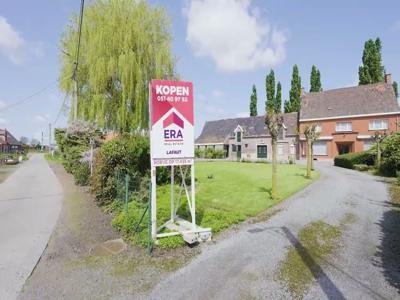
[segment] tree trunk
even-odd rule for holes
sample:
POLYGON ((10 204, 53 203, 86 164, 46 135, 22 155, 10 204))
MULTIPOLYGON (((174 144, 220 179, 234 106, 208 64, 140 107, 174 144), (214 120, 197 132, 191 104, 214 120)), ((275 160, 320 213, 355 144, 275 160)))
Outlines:
POLYGON ((379 169, 381 165, 381 144, 379 140, 377 143, 377 168, 379 169))
POLYGON ((271 197, 274 201, 277 197, 277 144, 276 140, 272 139, 272 180, 271 197))
POLYGON ((306 177, 309 178, 311 178, 312 160, 312 146, 310 141, 308 139, 307 142, 307 173, 306 177))
POLYGON ((313 146, 312 142, 310 147, 311 155, 311 170, 314 170, 314 159, 313 150, 313 146))

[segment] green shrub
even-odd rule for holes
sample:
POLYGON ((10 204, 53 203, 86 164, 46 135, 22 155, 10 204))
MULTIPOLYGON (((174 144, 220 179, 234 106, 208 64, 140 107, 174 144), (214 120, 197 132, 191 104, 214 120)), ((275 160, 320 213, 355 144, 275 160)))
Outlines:
POLYGON ((379 173, 386 176, 396 176, 396 172, 400 170, 400 133, 393 133, 385 138, 381 144, 382 152, 382 161, 381 165, 379 169, 379 173))
POLYGON ((127 174, 132 178, 149 177, 150 160, 149 151, 149 140, 147 136, 133 136, 125 135, 104 143, 101 147, 96 156, 94 166, 94 172, 91 181, 92 189, 96 198, 100 204, 106 204, 114 200, 117 196, 116 181, 115 174, 119 172, 123 174, 127 174))
POLYGON ((196 147, 195 152, 195 157, 198 158, 204 158, 204 151, 200 149, 197 149, 196 147))
POLYGON ((374 165, 375 161, 375 157, 376 155, 368 151, 362 151, 364 152, 350 153, 336 156, 334 160, 334 165, 337 166, 344 168, 353 169, 355 164, 364 164, 370 166, 374 165))
POLYGON ((89 164, 85 163, 81 163, 76 165, 73 170, 73 173, 75 184, 81 185, 83 186, 88 185, 90 177, 90 168, 89 164))
POLYGON ((353 167, 355 170, 360 171, 366 171, 370 169, 372 167, 365 164, 354 164, 353 167))

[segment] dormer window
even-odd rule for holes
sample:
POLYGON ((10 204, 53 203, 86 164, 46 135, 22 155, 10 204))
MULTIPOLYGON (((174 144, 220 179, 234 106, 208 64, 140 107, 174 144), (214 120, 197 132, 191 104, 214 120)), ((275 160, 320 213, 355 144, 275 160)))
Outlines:
POLYGON ((236 140, 239 144, 241 142, 242 136, 242 132, 238 131, 236 134, 236 140))
POLYGON ((242 139, 243 130, 241 126, 239 124, 235 130, 234 129, 235 138, 237 143, 241 143, 242 139))

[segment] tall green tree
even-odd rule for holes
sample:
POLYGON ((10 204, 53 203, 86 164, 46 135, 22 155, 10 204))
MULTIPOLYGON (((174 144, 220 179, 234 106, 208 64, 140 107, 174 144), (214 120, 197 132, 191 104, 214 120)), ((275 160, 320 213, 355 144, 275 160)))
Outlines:
POLYGON ((278 82, 277 85, 275 101, 274 104, 275 102, 274 108, 275 112, 281 112, 282 108, 281 109, 282 103, 282 87, 280 82, 278 82))
POLYGON ((321 82, 320 72, 315 65, 313 65, 311 70, 310 81, 310 92, 318 92, 322 91, 322 87, 321 82))
POLYGON ((266 99, 265 106, 266 111, 273 110, 274 110, 275 106, 275 101, 276 97, 275 90, 275 77, 274 72, 272 69, 269 74, 266 77, 266 99))
MULTIPOLYGON (((77 112, 79 119, 94 121, 102 128, 127 132, 148 127, 148 85, 152 79, 176 79, 175 60, 171 54, 171 46, 170 21, 164 9, 149 4, 145 1, 127 0, 98 0, 85 8, 82 27, 80 56, 78 68, 78 87, 79 99, 77 112)), ((61 48, 64 54, 61 59, 60 89, 70 96, 74 91, 74 83, 72 79, 77 48, 76 43, 77 39, 78 19, 74 14, 61 37, 61 48)))
POLYGON ((377 37, 375 41, 371 39, 365 42, 364 47, 362 58, 363 64, 359 68, 359 85, 371 84, 381 82, 384 80, 384 67, 382 63, 382 52, 381 54, 382 47, 381 40, 377 37))
POLYGON ((396 98, 400 97, 399 96, 398 91, 398 84, 395 80, 392 84, 393 88, 396 98))
POLYGON ((257 94, 256 87, 253 83, 252 92, 252 93, 250 97, 250 116, 257 116, 257 94))
POLYGON ((300 111, 301 101, 301 78, 299 75, 298 65, 294 65, 293 70, 291 82, 291 88, 289 92, 289 101, 285 101, 284 107, 285 109, 285 113, 292 112, 298 112, 300 111))

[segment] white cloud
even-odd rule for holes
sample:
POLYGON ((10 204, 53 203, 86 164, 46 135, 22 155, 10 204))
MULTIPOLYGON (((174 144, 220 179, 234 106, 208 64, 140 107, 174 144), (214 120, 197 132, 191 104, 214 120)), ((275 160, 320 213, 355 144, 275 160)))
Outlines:
POLYGON ((17 64, 21 63, 24 59, 24 50, 25 42, 21 35, 11 26, 3 16, 0 16, 0 52, 4 55, 14 63, 17 64))
POLYGON ((285 59, 285 45, 287 38, 284 32, 273 27, 265 18, 261 18, 260 10, 256 7, 250 7, 250 0, 192 0, 185 11, 188 19, 186 38, 196 55, 210 57, 214 60, 219 70, 230 72, 252 70, 257 68, 270 67, 280 63, 285 59))
POLYGON ((48 120, 47 116, 37 115, 35 115, 34 118, 35 121, 40 122, 44 122, 48 121, 48 120))
POLYGON ((3 118, 0 117, 0 125, 3 125, 7 123, 7 120, 3 118))
POLYGON ((9 24, 6 18, 0 15, 0 53, 10 60, 13 64, 20 64, 24 62, 29 56, 33 56, 38 58, 42 58, 45 54, 43 48, 42 42, 32 41, 26 41, 18 31, 9 24))

